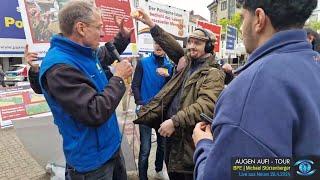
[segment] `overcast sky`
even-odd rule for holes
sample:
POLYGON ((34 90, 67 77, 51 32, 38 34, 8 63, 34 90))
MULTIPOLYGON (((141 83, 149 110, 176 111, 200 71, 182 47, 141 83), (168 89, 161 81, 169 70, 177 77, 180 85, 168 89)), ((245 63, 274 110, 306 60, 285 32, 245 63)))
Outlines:
POLYGON ((200 15, 208 20, 210 20, 210 15, 209 11, 207 7, 209 4, 213 2, 213 0, 153 0, 153 2, 155 2, 163 4, 168 4, 168 5, 183 9, 187 10, 189 11, 194 10, 195 14, 199 14, 200 15))

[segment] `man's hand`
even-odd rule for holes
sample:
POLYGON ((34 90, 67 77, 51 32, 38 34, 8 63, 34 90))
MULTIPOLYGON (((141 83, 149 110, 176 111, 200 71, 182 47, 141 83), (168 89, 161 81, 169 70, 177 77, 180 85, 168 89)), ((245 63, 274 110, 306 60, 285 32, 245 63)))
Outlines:
POLYGON ((159 75, 165 77, 169 77, 170 76, 168 72, 168 69, 164 68, 157 68, 156 71, 159 75))
POLYGON ((124 18, 121 18, 115 15, 114 17, 114 21, 116 25, 119 29, 119 31, 124 38, 130 38, 130 37, 134 30, 134 28, 132 28, 130 29, 124 26, 124 18))
POLYGON ((39 65, 34 63, 33 61, 39 60, 38 59, 38 54, 36 53, 29 52, 29 50, 28 43, 25 47, 24 53, 24 57, 27 62, 31 67, 33 71, 38 72, 39 70, 39 65))
POLYGON ((142 22, 151 28, 155 26, 155 24, 151 19, 149 15, 143 10, 145 9, 139 8, 135 10, 137 11, 135 12, 134 12, 132 16, 133 18, 142 22), (139 15, 136 15, 137 14, 139 15))
POLYGON ((199 141, 203 139, 208 139, 213 140, 213 135, 211 131, 211 125, 207 124, 204 122, 201 122, 197 123, 193 131, 193 135, 192 136, 195 146, 196 146, 199 141))
POLYGON ((233 69, 231 65, 227 63, 226 63, 222 66, 222 70, 226 73, 232 73, 233 69))
POLYGON ((175 129, 172 119, 169 119, 165 121, 160 125, 160 127, 158 131, 161 136, 165 137, 169 137, 174 133, 175 129))
POLYGON ((186 56, 182 56, 179 60, 177 67, 176 71, 177 69, 177 72, 180 72, 183 68, 187 66, 187 61, 185 57, 186 56))
POLYGON ((124 80, 129 77, 131 77, 133 70, 132 66, 131 65, 128 60, 129 59, 125 59, 121 61, 120 62, 115 64, 114 66, 115 70, 114 75, 115 76, 122 78, 124 80))

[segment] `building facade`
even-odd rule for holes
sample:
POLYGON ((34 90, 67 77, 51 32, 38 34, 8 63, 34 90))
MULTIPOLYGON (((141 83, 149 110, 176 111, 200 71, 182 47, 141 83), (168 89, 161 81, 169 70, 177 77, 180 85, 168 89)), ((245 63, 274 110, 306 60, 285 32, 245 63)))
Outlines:
POLYGON ((236 5, 236 0, 213 0, 213 2, 207 6, 210 12, 210 22, 216 24, 218 24, 219 20, 224 18, 229 19, 237 12, 241 11, 240 10, 236 5))
POLYGON ((320 21, 320 0, 318 0, 318 5, 316 9, 314 11, 309 19, 311 21, 320 21))
POLYGON ((189 16, 188 32, 189 33, 193 32, 197 27, 197 22, 198 20, 203 21, 208 21, 208 20, 199 15, 195 14, 194 15, 194 11, 190 11, 189 16))

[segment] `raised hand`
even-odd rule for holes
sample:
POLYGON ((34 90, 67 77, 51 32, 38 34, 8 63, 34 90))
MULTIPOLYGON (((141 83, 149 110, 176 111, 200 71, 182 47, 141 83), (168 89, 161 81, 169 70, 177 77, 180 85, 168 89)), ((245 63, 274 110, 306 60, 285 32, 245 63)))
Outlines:
POLYGON ((131 29, 124 26, 124 18, 121 18, 117 16, 114 16, 114 21, 116 25, 119 29, 119 31, 123 37, 127 38, 131 38, 130 37, 134 30, 134 28, 131 28, 131 29))
POLYGON ((138 20, 149 26, 151 28, 155 26, 155 23, 151 20, 150 16, 146 13, 144 9, 140 8, 136 9, 131 15, 134 19, 138 20))
POLYGON ((27 62, 35 72, 38 72, 39 68, 38 64, 35 64, 34 61, 38 60, 38 54, 33 52, 29 52, 29 48, 28 43, 25 47, 24 53, 24 57, 27 62))

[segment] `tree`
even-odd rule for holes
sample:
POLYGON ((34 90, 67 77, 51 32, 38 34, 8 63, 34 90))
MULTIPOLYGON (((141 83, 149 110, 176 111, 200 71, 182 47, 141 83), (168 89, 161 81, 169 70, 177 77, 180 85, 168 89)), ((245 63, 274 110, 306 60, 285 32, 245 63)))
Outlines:
POLYGON ((320 22, 318 21, 310 21, 309 24, 308 22, 306 26, 316 31, 320 31, 320 22))
POLYGON ((229 25, 235 27, 237 30, 238 35, 240 34, 241 20, 241 18, 240 13, 236 13, 230 18, 232 19, 228 19, 224 18, 219 20, 218 23, 218 24, 222 26, 222 34, 223 38, 226 32, 226 28, 228 24, 229 25))

